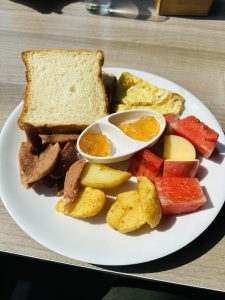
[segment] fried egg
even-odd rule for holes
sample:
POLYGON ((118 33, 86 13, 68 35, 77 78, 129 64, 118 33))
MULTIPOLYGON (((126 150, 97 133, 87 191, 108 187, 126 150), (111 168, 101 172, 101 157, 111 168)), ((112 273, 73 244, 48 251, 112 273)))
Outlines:
POLYGON ((156 111, 162 114, 181 114, 184 108, 185 99, 180 95, 161 88, 155 86, 127 72, 123 72, 120 77, 117 83, 115 94, 113 101, 114 102, 113 111, 114 112, 130 109, 151 109, 156 111))

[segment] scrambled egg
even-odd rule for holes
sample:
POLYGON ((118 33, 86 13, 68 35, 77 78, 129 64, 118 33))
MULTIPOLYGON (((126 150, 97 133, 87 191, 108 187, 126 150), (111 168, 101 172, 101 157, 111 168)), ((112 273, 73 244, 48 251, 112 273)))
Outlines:
POLYGON ((114 112, 130 109, 137 109, 141 108, 154 110, 162 114, 181 114, 184 108, 184 104, 185 100, 181 95, 174 93, 164 89, 159 88, 131 74, 127 72, 121 73, 121 75, 117 83, 116 89, 113 101, 114 102, 113 111, 114 112))

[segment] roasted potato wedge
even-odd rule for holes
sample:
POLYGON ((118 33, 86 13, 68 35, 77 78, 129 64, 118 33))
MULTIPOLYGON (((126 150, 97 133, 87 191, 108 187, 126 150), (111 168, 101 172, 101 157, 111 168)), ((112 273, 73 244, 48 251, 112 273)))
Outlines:
POLYGON ((141 177, 137 177, 138 183, 138 191, 140 200, 140 204, 142 209, 146 216, 147 220, 147 222, 150 226, 152 228, 156 227, 159 223, 162 217, 162 212, 161 207, 154 184, 147 178, 143 176, 139 176, 141 177))
POLYGON ((64 199, 62 198, 56 205, 56 210, 65 214, 66 215, 76 218, 86 218, 91 217, 96 215, 102 210, 104 206, 106 201, 106 197, 103 191, 89 187, 83 187, 79 192, 77 197, 75 201, 69 204, 69 206, 65 211, 64 206, 64 199))
POLYGON ((142 210, 140 203, 138 191, 134 190, 135 191, 131 191, 118 194, 117 198, 107 213, 106 220, 109 225, 116 230, 122 233, 126 233, 131 232, 139 228, 146 223, 146 216, 142 210))
POLYGON ((125 171, 117 170, 114 169, 110 167, 101 164, 89 163, 91 162, 87 163, 83 170, 81 178, 81 183, 83 186, 87 186, 89 187, 102 189, 113 188, 121 184, 126 181, 131 177, 131 173, 125 171))

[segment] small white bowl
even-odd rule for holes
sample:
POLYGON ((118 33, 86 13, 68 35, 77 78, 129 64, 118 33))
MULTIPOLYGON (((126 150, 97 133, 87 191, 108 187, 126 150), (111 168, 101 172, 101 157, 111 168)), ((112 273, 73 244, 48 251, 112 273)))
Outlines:
POLYGON ((128 110, 112 114, 105 117, 97 121, 86 128, 80 135, 77 141, 77 148, 80 154, 85 158, 90 161, 97 163, 113 163, 123 161, 129 159, 134 153, 139 151, 147 147, 153 146, 158 140, 162 134, 165 128, 166 124, 165 118, 162 115, 155 111, 147 109, 138 109, 134 110, 128 110), (131 122, 137 120, 143 116, 154 116, 158 122, 160 126, 160 130, 158 134, 153 138, 146 142, 139 141, 132 138, 126 135, 122 130, 118 128, 118 125, 125 122, 131 122), (80 149, 80 139, 88 132, 100 133, 104 135, 111 141, 112 145, 112 150, 110 155, 102 157, 94 156, 87 154, 80 149))

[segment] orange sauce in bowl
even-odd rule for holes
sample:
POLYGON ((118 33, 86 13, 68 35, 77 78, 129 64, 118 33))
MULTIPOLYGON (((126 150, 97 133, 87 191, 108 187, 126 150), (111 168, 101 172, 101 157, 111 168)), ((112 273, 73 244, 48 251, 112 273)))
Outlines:
POLYGON ((149 141, 153 138, 158 134, 160 130, 160 126, 158 122, 154 116, 143 116, 137 120, 133 122, 127 123, 123 123, 118 126, 125 134, 132 138, 136 140, 145 142, 149 141))
POLYGON ((85 153, 93 156, 97 156, 101 157, 108 156, 111 152, 111 143, 109 139, 104 135, 99 133, 90 132, 85 134, 84 135, 80 141, 80 149, 85 153))

